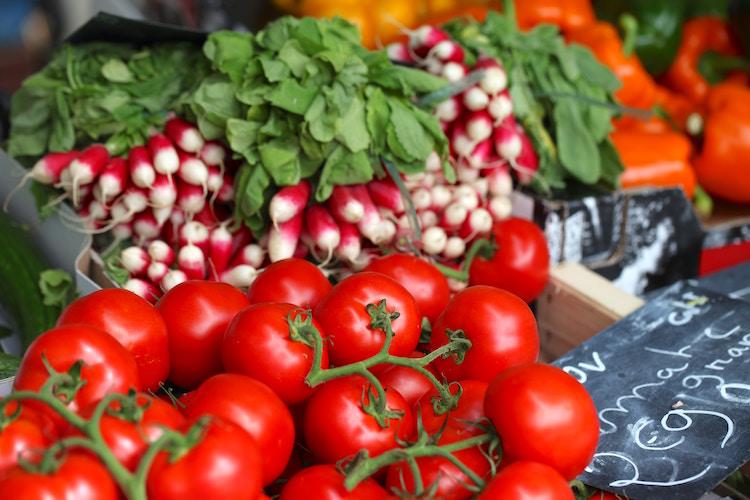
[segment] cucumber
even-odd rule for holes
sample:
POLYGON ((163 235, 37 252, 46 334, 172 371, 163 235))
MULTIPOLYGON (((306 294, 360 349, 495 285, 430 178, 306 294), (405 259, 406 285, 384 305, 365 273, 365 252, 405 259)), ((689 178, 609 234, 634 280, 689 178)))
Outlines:
POLYGON ((21 339, 24 350, 38 335, 54 326, 61 311, 59 305, 45 305, 45 297, 39 285, 41 274, 49 268, 43 257, 32 241, 29 234, 9 217, 5 212, 0 210, 0 302, 5 310, 12 318, 21 335, 21 339))

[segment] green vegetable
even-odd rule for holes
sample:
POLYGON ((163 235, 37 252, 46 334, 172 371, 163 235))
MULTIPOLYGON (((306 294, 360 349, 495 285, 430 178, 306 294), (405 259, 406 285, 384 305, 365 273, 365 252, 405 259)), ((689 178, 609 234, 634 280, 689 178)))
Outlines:
POLYGON ((73 279, 62 270, 47 270, 47 265, 31 240, 27 231, 15 224, 6 213, 0 211, 0 232, 3 236, 3 243, 0 247, 0 301, 5 309, 11 316, 21 334, 22 343, 25 348, 41 333, 53 327, 61 311, 69 302, 71 298, 70 286, 73 279))
POLYGON ((266 204, 277 186, 297 184, 301 179, 311 178, 316 186, 315 199, 320 202, 327 198, 335 185, 367 182, 376 175, 385 176, 381 161, 389 161, 401 172, 421 171, 429 154, 436 150, 444 159, 447 153, 447 141, 436 119, 415 104, 415 97, 442 89, 448 82, 425 72, 392 64, 384 52, 369 52, 359 44, 359 33, 352 24, 338 18, 332 20, 298 19, 288 17, 277 20, 255 35, 224 31, 211 34, 203 48, 213 70, 186 102, 202 132, 210 138, 225 135, 234 154, 245 161, 235 180, 236 216, 256 231, 264 229, 266 204))
POLYGON ((588 48, 575 44, 567 45, 555 25, 541 25, 528 32, 520 31, 511 17, 491 11, 484 23, 468 20, 454 20, 445 27, 451 35, 473 54, 484 53, 501 60, 509 76, 509 90, 514 106, 514 112, 531 138, 540 161, 540 168, 531 188, 549 196, 555 190, 573 189, 577 186, 609 190, 617 188, 619 175, 623 168, 620 159, 608 139, 612 119, 620 110, 613 97, 613 92, 619 88, 620 82, 608 68, 597 61, 588 48))
POLYGON ((15 376, 15 375, 19 368, 21 359, 18 357, 0 351, 0 380, 15 376))
POLYGON ((166 119, 166 112, 175 108, 183 97, 193 90, 208 72, 208 63, 198 48, 189 44, 160 44, 141 49, 122 44, 104 43, 91 43, 79 45, 64 45, 44 69, 25 80, 19 91, 14 94, 11 105, 11 129, 7 152, 16 157, 38 157, 50 151, 66 151, 95 142, 106 142, 112 154, 121 154, 133 146, 144 142, 151 126, 161 127, 166 119))
POLYGON ((675 57, 681 40, 683 23, 686 17, 689 5, 693 1, 681 0, 596 0, 594 6, 598 17, 622 28, 622 21, 626 15, 632 16, 637 23, 636 33, 634 39, 636 54, 647 70, 654 76, 660 76, 668 69, 675 57))

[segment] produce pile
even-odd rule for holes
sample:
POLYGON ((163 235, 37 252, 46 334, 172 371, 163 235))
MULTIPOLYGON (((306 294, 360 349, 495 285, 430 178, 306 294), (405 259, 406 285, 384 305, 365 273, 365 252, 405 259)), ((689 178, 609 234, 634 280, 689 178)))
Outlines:
POLYGON ((446 278, 430 263, 413 255, 395 254, 373 261, 369 268, 332 285, 315 265, 301 259, 288 259, 270 265, 244 293, 226 283, 192 280, 173 287, 154 306, 126 289, 104 289, 74 301, 62 314, 55 327, 41 334, 25 353, 11 394, 1 401, 0 497, 25 499, 43 491, 55 498, 86 490, 87 498, 174 499, 216 497, 230 499, 283 498, 384 498, 391 495, 449 498, 514 498, 528 487, 553 499, 575 498, 568 481, 576 477, 593 457, 599 433, 596 409, 582 385, 559 368, 537 363, 539 340, 534 316, 525 302, 507 291, 487 286, 471 286, 451 297, 446 278), (422 315, 433 321, 431 335, 422 333, 422 315))

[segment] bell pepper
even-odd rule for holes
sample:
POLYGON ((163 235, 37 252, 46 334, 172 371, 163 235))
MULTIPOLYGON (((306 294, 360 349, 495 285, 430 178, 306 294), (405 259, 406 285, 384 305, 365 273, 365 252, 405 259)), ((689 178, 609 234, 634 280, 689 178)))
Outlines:
POLYGON ((721 64, 722 61, 716 61, 716 55, 737 56, 739 52, 733 41, 728 24, 723 20, 713 17, 699 17, 687 21, 683 28, 683 35, 678 52, 664 79, 668 87, 685 95, 698 104, 702 104, 708 94, 711 82, 709 82, 704 74, 710 70, 714 62, 721 64))
POLYGON ((702 150, 695 162, 696 173, 701 184, 709 193, 721 198, 738 203, 750 203, 750 88, 732 83, 723 83, 712 88, 707 97, 702 150))
POLYGON ((623 188, 650 186, 672 187, 677 186, 681 187, 688 198, 692 198, 696 187, 696 178, 690 163, 692 148, 691 143, 685 135, 677 132, 648 132, 637 130, 619 130, 609 134, 620 156, 625 168, 620 178, 620 183, 623 188))
POLYGON ((579 43, 590 48, 599 61, 611 69, 622 82, 622 87, 615 92, 616 99, 625 106, 643 109, 649 109, 654 105, 656 96, 656 84, 635 55, 626 55, 623 49, 623 44, 617 31, 612 24, 604 22, 597 23, 570 31, 566 36, 569 41, 579 43))
POLYGON ((557 25, 563 33, 595 23, 595 15, 590 0, 514 0, 517 24, 522 30, 527 30, 539 24, 545 23, 557 25))

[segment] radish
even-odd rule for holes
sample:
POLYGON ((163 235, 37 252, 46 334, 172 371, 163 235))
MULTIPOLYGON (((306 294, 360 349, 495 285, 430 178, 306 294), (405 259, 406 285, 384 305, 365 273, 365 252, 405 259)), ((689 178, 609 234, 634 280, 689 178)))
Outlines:
POLYGON ((193 216, 193 220, 200 222, 209 228, 213 228, 219 224, 228 220, 231 216, 231 214, 226 207, 219 205, 212 207, 207 203, 202 210, 193 216))
POLYGON ((488 139, 476 144, 472 150, 471 154, 468 157, 464 158, 464 163, 468 165, 469 167, 477 170, 486 167, 490 162, 493 151, 493 144, 491 139, 488 139))
POLYGON ((39 160, 35 164, 32 168, 10 192, 6 198, 3 205, 3 210, 7 211, 10 202, 15 193, 23 187, 29 178, 41 184, 50 185, 59 183, 62 172, 66 171, 71 162, 80 154, 76 151, 69 152, 63 152, 49 153, 39 160))
POLYGON ((118 242, 126 240, 132 236, 132 224, 129 222, 124 222, 114 226, 112 229, 113 239, 118 242))
POLYGON ((181 151, 177 154, 180 162, 178 174, 181 180, 189 184, 202 187, 203 188, 204 196, 207 191, 207 186, 209 174, 207 166, 201 160, 194 156, 181 151))
POLYGON ((456 236, 452 236, 447 239, 445 247, 442 253, 443 257, 450 259, 455 259, 460 257, 464 254, 466 247, 464 240, 460 237, 456 236))
POLYGON ((148 141, 148 149, 152 159, 155 170, 159 173, 170 176, 178 171, 180 164, 177 152, 173 144, 165 135, 156 133, 148 141))
POLYGON ((209 248, 209 260, 212 272, 217 276, 221 276, 221 273, 228 267, 232 254, 232 236, 226 228, 225 224, 221 224, 212 231, 209 238, 210 243, 209 248))
POLYGON ((521 153, 523 144, 521 140, 520 135, 515 127, 515 121, 512 116, 508 116, 500 126, 495 128, 493 136, 496 152, 502 158, 514 163, 521 153))
POLYGON ((368 192, 374 203, 381 208, 385 208, 398 215, 404 212, 404 202, 398 187, 391 179, 385 179, 381 180, 375 179, 366 184, 368 192))
POLYGON ((289 220, 278 224, 278 227, 271 227, 269 234, 268 249, 270 261, 274 262, 292 257, 295 253, 302 229, 303 221, 303 213, 301 212, 289 220))
POLYGON ((257 269, 261 267, 265 258, 265 252, 261 246, 256 244, 248 244, 239 250, 232 260, 230 266, 235 267, 242 264, 245 264, 257 269))
POLYGON ((109 161, 109 153, 105 146, 98 144, 94 144, 86 149, 71 162, 68 168, 71 177, 72 197, 74 205, 78 205, 80 193, 79 186, 91 184, 99 175, 109 161))
POLYGON ((506 168, 501 167, 492 170, 486 177, 488 181, 489 185, 488 184, 489 191, 492 195, 501 196, 509 196, 512 192, 512 180, 510 174, 506 168))
POLYGON ((480 171, 479 169, 464 165, 461 165, 456 168, 456 175, 458 182, 467 184, 471 183, 477 180, 480 176, 480 171))
MULTIPOLYGON (((240 225, 232 234, 232 253, 234 254, 239 251, 247 245, 252 242, 253 239, 252 234, 248 228, 244 225, 240 225)), ((253 266, 256 267, 261 267, 259 266, 253 266)))
POLYGON ((315 246, 319 248, 326 253, 328 260, 332 256, 334 251, 340 242, 340 230, 333 217, 323 205, 315 204, 306 209, 305 214, 305 223, 315 246))
POLYGON ((98 179, 97 188, 98 186, 98 198, 105 204, 115 197, 122 193, 126 189, 128 168, 127 162, 122 158, 117 157, 112 159, 102 171, 98 179))
POLYGON ((512 211, 512 203, 510 198, 503 196, 493 196, 490 200, 488 207, 495 221, 499 221, 505 219, 509 217, 512 211))
POLYGON ((167 265, 161 262, 153 261, 149 266, 147 270, 147 275, 152 283, 160 283, 170 270, 167 265))
POLYGON ((446 186, 442 185, 435 185, 431 190, 432 208, 439 210, 445 207, 451 202, 452 196, 451 189, 446 186))
POLYGON ((439 42, 428 52, 428 58, 433 57, 445 63, 462 63, 464 60, 464 52, 462 47, 457 43, 452 40, 448 39, 439 42))
POLYGON ((523 129, 519 125, 516 129, 521 143, 521 151, 516 161, 516 168, 518 172, 518 177, 519 181, 525 184, 530 183, 539 167, 539 160, 532 143, 530 139, 523 129))
POLYGON ((443 71, 444 64, 440 60, 433 58, 428 58, 423 60, 424 69, 429 73, 435 75, 442 75, 443 71))
POLYGON ((489 103, 487 110, 494 120, 493 124, 499 124, 509 116, 510 116, 513 110, 513 105, 508 92, 505 91, 493 97, 489 103))
POLYGON ((166 274, 162 279, 160 284, 162 288, 165 292, 178 285, 188 280, 187 275, 183 271, 179 270, 169 270, 166 274))
POLYGON ((269 213, 272 223, 276 226, 280 223, 286 222, 301 213, 304 209, 310 196, 311 188, 309 181, 304 180, 295 185, 282 187, 272 198, 269 205, 269 213))
POLYGON ((145 276, 150 262, 149 256, 143 248, 136 246, 126 247, 121 253, 119 257, 124 268, 128 271, 131 276, 145 276))
POLYGON ((484 75, 479 83, 480 88, 489 95, 494 96, 506 89, 508 82, 506 72, 499 66, 492 67, 487 67, 484 71, 484 75))
POLYGON ((483 141, 491 137, 493 130, 493 120, 490 114, 486 110, 481 110, 470 113, 466 120, 466 133, 471 140, 477 142, 483 141))
POLYGON ((407 44, 402 42, 395 42, 386 46, 385 50, 389 59, 390 60, 395 62, 404 63, 408 64, 414 62, 414 60, 407 44))
POLYGON ((370 232, 370 236, 366 235, 370 241, 376 245, 385 245, 392 242, 397 233, 397 228, 395 223, 388 219, 381 219, 370 232))
POLYGON ((355 224, 339 221, 340 241, 335 253, 336 257, 346 262, 350 263, 355 262, 360 255, 361 251, 361 237, 359 231, 355 224))
POLYGON ((438 226, 434 226, 426 229, 422 234, 421 242, 423 251, 428 254, 433 255, 441 253, 445 248, 447 241, 447 235, 444 229, 438 226))
POLYGON ((457 82, 467 75, 468 71, 465 65, 460 62, 447 62, 443 67, 441 71, 441 76, 447 80, 452 83, 457 82))
POLYGON ((471 211, 477 208, 479 204, 479 200, 475 189, 470 185, 464 185, 466 184, 456 187, 452 195, 453 201, 463 206, 468 210, 471 211))
POLYGON ((179 235, 179 245, 184 246, 192 244, 199 247, 204 254, 208 256, 210 244, 210 233, 207 227, 200 222, 192 220, 187 222, 180 228, 179 235))
POLYGON ((204 140, 198 129, 193 125, 179 118, 175 117, 168 120, 164 127, 165 134, 182 150, 189 153, 196 153, 200 152, 204 145, 204 140))
POLYGON ((452 202, 447 206, 443 212, 440 224, 443 228, 451 229, 458 228, 466 219, 468 215, 468 209, 460 203, 452 202))
POLYGON ((206 141, 200 151, 199 157, 207 166, 212 167, 223 166, 226 158, 226 149, 222 144, 216 141, 206 141))
POLYGON ((146 211, 136 214, 133 220, 133 231, 137 238, 137 242, 140 244, 158 237, 161 231, 161 227, 151 212, 146 211))
POLYGON ((425 161, 425 170, 428 172, 440 172, 442 169, 442 161, 440 157, 436 151, 432 151, 425 161))
POLYGON ((466 108, 472 111, 478 111, 487 108, 489 101, 489 97, 486 92, 477 86, 474 86, 463 93, 463 103, 466 108))
POLYGON ((334 217, 338 220, 353 223, 358 223, 364 217, 365 209, 363 203, 355 195, 352 187, 344 186, 335 186, 330 197, 327 202, 329 209, 334 217))
POLYGON ((431 210, 425 210, 419 213, 419 218, 420 224, 422 228, 426 228, 431 227, 437 225, 439 218, 435 212, 431 210))
POLYGON ((172 206, 153 208, 152 211, 155 219, 158 225, 163 228, 169 219, 171 215, 173 210, 172 206))
POLYGON ((189 243, 179 249, 177 260, 179 269, 184 272, 188 279, 194 279, 203 280, 206 276, 206 265, 204 253, 198 246, 189 243))
POLYGON ((434 114, 439 120, 447 122, 454 122, 460 115, 462 106, 460 99, 456 96, 452 96, 452 97, 440 103, 436 106, 434 114))
POLYGON ((128 290, 145 299, 151 303, 155 303, 158 299, 160 295, 160 291, 150 283, 141 279, 135 278, 130 278, 123 286, 124 289, 128 290))
POLYGON ((150 155, 146 147, 142 146, 138 146, 131 149, 128 158, 128 166, 131 179, 136 186, 144 188, 150 188, 155 180, 156 173, 152 164, 150 155))
POLYGON ((491 230, 493 222, 492 216, 488 210, 480 207, 471 211, 460 228, 459 235, 464 238, 470 238, 478 234, 485 234, 491 230))
POLYGON ((469 184, 473 187, 480 199, 484 200, 487 196, 489 189, 489 180, 485 177, 481 177, 469 184))
POLYGON ((242 288, 246 288, 250 286, 258 275, 256 269, 249 265, 241 264, 223 272, 220 277, 220 281, 227 283, 235 287, 242 288))
POLYGON ((428 209, 432 206, 432 199, 429 188, 418 188, 411 193, 412 202, 416 211, 428 209))
POLYGON ((173 179, 169 176, 164 174, 158 174, 153 183, 149 192, 149 200, 152 206, 159 208, 171 207, 175 204, 178 195, 176 186, 173 179))
POLYGON ((148 245, 147 252, 151 260, 155 262, 160 262, 168 266, 174 262, 175 258, 174 250, 165 242, 161 240, 154 240, 148 245))
POLYGON ((458 157, 460 159, 465 158, 471 155, 476 145, 475 142, 470 139, 466 132, 464 125, 461 123, 457 123, 452 130, 451 139, 451 148, 454 156, 458 157))
POLYGON ((223 179, 223 183, 217 195, 217 199, 222 202, 230 202, 234 201, 234 178, 229 173, 225 173, 223 179))
POLYGON ((206 204, 206 199, 203 190, 200 186, 193 185, 185 182, 177 182, 177 202, 180 208, 187 214, 195 214, 203 210, 206 204))
POLYGON ((443 41, 450 40, 449 35, 440 29, 429 25, 424 25, 410 33, 409 42, 409 46, 415 53, 421 57, 425 57, 431 49, 441 42, 443 41))
POLYGON ((207 183, 206 185, 209 192, 218 194, 222 187, 224 182, 223 174, 220 168, 216 166, 208 166, 207 171, 208 172, 207 183))

